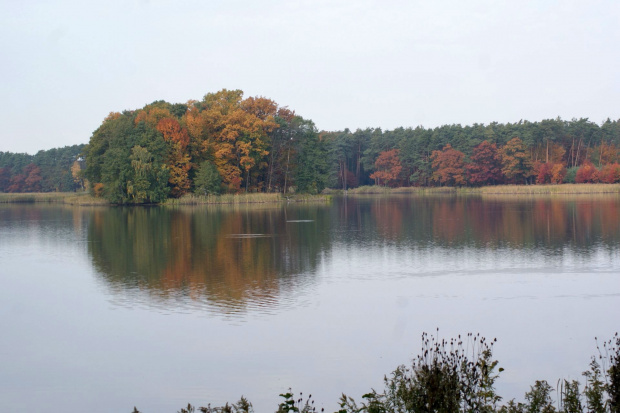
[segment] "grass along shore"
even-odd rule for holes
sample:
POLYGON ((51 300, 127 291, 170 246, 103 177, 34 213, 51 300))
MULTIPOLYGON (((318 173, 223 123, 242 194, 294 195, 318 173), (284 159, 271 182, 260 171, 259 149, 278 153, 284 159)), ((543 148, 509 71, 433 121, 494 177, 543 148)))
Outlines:
MULTIPOLYGON (((198 196, 198 195, 189 194, 177 199, 169 199, 161 204, 166 206, 187 205, 226 204, 238 205, 243 204, 259 204, 293 202, 327 202, 331 199, 331 195, 318 195, 294 194, 285 196, 279 193, 244 193, 240 194, 233 194, 198 196)), ((5 203, 50 203, 83 206, 110 206, 111 204, 106 200, 102 198, 97 198, 92 196, 86 192, 77 193, 73 192, 50 192, 48 193, 0 193, 0 204, 5 203)))
POLYGON ((50 203, 71 205, 84 206, 104 206, 109 205, 109 202, 101 198, 96 198, 85 192, 49 192, 47 193, 0 193, 0 204, 5 203, 50 203))
MULTIPOLYGON (((391 188, 379 186, 364 186, 347 190, 346 193, 350 195, 432 195, 437 194, 456 195, 557 195, 602 194, 620 194, 620 184, 560 184, 558 185, 505 185, 478 187, 407 187, 391 188)), ((220 204, 259 204, 289 202, 329 202, 332 195, 343 194, 342 190, 327 189, 320 195, 298 194, 284 195, 280 193, 251 193, 212 195, 201 196, 193 194, 189 194, 177 199, 169 199, 161 204, 166 206, 220 204)), ((47 193, 0 193, 0 203, 53 203, 82 206, 107 206, 112 204, 102 198, 96 198, 86 192, 51 192, 47 193)))
POLYGON ((356 195, 365 195, 414 194, 477 194, 484 195, 488 194, 515 195, 560 194, 568 194, 572 195, 581 194, 620 194, 620 184, 559 184, 555 185, 504 185, 477 187, 406 187, 392 188, 377 186, 364 186, 348 190, 346 193, 356 195))

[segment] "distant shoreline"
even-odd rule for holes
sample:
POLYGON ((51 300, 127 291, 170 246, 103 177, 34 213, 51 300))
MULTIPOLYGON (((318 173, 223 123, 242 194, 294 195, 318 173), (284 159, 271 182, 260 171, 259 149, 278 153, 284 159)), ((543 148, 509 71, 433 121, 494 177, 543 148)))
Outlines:
MULTIPOLYGON (((173 206, 206 205, 228 204, 227 205, 280 203, 291 202, 327 202, 331 199, 331 195, 314 195, 300 194, 284 195, 280 193, 243 193, 241 194, 209 195, 205 196, 187 195, 177 199, 169 199, 160 204, 136 204, 136 206, 152 205, 173 206)), ((115 206, 103 198, 94 197, 86 192, 77 193, 75 192, 50 192, 48 193, 0 193, 0 204, 32 204, 37 203, 60 204, 78 206, 115 206)))
MULTIPOLYGON (((346 194, 359 195, 425 194, 486 195, 532 195, 545 194, 549 195, 560 194, 570 195, 587 194, 620 194, 620 184, 557 184, 553 185, 504 185, 473 187, 402 187, 392 188, 377 186, 364 186, 347 190, 346 194)), ((326 190, 325 192, 334 194, 339 193, 344 193, 344 190, 326 190)))
MULTIPOLYGON (((377 186, 364 186, 347 190, 346 195, 507 195, 573 195, 596 194, 620 194, 620 184, 560 184, 556 185, 506 185, 475 187, 406 187, 392 188, 377 186)), ((199 196, 195 195, 189 195, 176 199, 169 199, 158 205, 169 206, 207 205, 228 204, 258 204, 292 202, 327 202, 331 200, 332 195, 343 195, 346 191, 329 189, 318 195, 296 194, 286 196, 280 193, 249 193, 199 196)), ((49 193, 0 193, 0 204, 33 203, 45 203, 62 204, 78 206, 114 206, 103 198, 94 197, 88 193, 62 192, 51 192, 49 193)))

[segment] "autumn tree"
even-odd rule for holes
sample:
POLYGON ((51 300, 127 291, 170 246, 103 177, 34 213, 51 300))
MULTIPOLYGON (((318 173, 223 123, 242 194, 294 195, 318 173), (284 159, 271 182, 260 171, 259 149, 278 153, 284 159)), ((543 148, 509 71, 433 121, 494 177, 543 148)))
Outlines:
POLYGON ((600 170, 599 174, 599 178, 600 182, 612 184, 613 183, 620 183, 620 164, 616 163, 611 164, 607 164, 600 170))
POLYGON ((74 182, 79 188, 79 189, 84 190, 85 188, 84 176, 82 168, 82 163, 84 163, 79 161, 81 160, 75 160, 71 167, 71 175, 74 182))
POLYGON ((25 177, 24 181, 23 192, 41 192, 41 183, 42 179, 41 174, 41 170, 38 166, 32 163, 25 167, 23 174, 25 177))
POLYGON ((24 192, 26 176, 22 173, 18 174, 16 174, 11 177, 7 191, 12 193, 23 192, 24 192))
POLYGON ((591 148, 587 152, 587 158, 591 163, 599 168, 609 164, 612 164, 620 160, 620 150, 612 143, 603 142, 591 148))
POLYGON ((243 101, 243 92, 239 90, 229 91, 225 89, 219 92, 206 95, 202 103, 205 109, 202 113, 207 133, 209 137, 203 144, 203 150, 208 154, 207 159, 211 157, 216 165, 225 185, 232 191, 238 191, 243 181, 242 172, 245 172, 245 186, 247 191, 250 185, 251 171, 265 169, 268 164, 264 161, 269 152, 269 134, 279 126, 275 121, 277 106, 273 101, 263 98, 249 98, 243 101))
POLYGON ((552 175, 552 171, 553 163, 549 162, 544 163, 539 161, 535 161, 533 165, 533 175, 535 176, 537 184, 546 184, 551 182, 552 175))
POLYGON ((508 180, 514 183, 522 182, 527 183, 529 178, 532 176, 532 163, 530 157, 527 152, 525 146, 520 138, 515 137, 509 141, 499 150, 502 157, 502 172, 508 180))
POLYGON ((474 148, 470 163, 466 167, 468 173, 469 181, 472 185, 491 185, 501 183, 502 175, 502 158, 495 143, 492 144, 485 140, 474 148))
POLYGON ((157 124, 157 130, 162 134, 164 139, 168 144, 168 151, 166 165, 169 172, 169 183, 171 187, 170 193, 174 197, 179 197, 188 192, 191 184, 189 178, 188 173, 191 167, 189 154, 187 152, 187 147, 189 143, 189 135, 186 129, 181 127, 178 120, 166 117, 159 120, 157 124))
POLYGON ((575 181, 577 183, 595 183, 599 182, 598 170, 591 162, 587 161, 577 170, 575 181))
POLYGON ((433 171, 432 180, 440 185, 457 186, 461 186, 466 184, 465 178, 464 153, 455 149, 448 143, 441 151, 433 151, 431 157, 433 171))
POLYGON ((144 122, 152 128, 156 128, 161 120, 167 118, 171 118, 172 116, 169 109, 164 106, 168 106, 167 102, 160 101, 162 102, 155 102, 147 106, 143 109, 138 111, 134 119, 134 122, 137 126, 140 122, 144 122))
POLYGON ((551 183, 558 184, 559 184, 563 183, 565 178, 567 174, 567 170, 563 163, 554 163, 551 169, 551 183))
POLYGON ((376 181, 376 185, 390 186, 395 185, 399 182, 402 169, 399 157, 399 149, 392 149, 392 150, 381 152, 375 162, 375 171, 369 176, 376 181))

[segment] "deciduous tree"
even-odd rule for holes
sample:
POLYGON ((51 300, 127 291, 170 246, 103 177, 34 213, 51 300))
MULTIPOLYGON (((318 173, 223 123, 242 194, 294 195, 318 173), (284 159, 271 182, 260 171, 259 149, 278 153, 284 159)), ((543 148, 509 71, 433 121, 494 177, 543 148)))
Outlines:
POLYGON ((508 180, 514 183, 527 183, 529 178, 532 176, 532 163, 524 145, 522 139, 515 137, 509 141, 499 150, 502 157, 502 172, 507 179, 508 180))
POLYGON ((23 173, 25 177, 23 189, 23 192, 40 192, 42 179, 41 174, 41 170, 38 166, 33 163, 27 165, 23 173))
POLYGON ((399 157, 399 149, 392 149, 392 150, 381 152, 375 162, 375 171, 369 176, 376 181, 376 185, 389 186, 396 185, 399 181, 402 168, 399 157))
POLYGON ((575 179, 576 183, 595 183, 599 181, 598 172, 596 168, 591 162, 587 161, 577 170, 576 177, 575 179))
POLYGON ((600 170, 599 175, 600 182, 612 184, 610 183, 620 183, 620 164, 616 163, 606 165, 600 170))
POLYGON ((498 184, 502 179, 502 174, 501 170, 502 164, 502 158, 495 143, 492 144, 485 140, 474 148, 470 163, 466 167, 468 173, 469 181, 472 185, 489 185, 498 184))
POLYGON ((167 117, 160 120, 157 125, 157 129, 163 136, 168 145, 166 166, 169 172, 169 182, 171 189, 171 195, 174 197, 179 197, 188 192, 191 184, 188 173, 191 167, 189 154, 187 152, 187 147, 189 143, 189 135, 186 129, 181 127, 177 120, 172 118, 167 117))
POLYGON ((563 183, 565 178, 567 174, 567 170, 563 163, 555 163, 552 168, 551 171, 551 182, 555 184, 559 184, 563 183))
POLYGON ((441 185, 458 186, 465 185, 466 181, 465 180, 464 153, 455 149, 448 143, 441 151, 433 151, 431 157, 433 170, 434 170, 432 177, 433 181, 441 185))

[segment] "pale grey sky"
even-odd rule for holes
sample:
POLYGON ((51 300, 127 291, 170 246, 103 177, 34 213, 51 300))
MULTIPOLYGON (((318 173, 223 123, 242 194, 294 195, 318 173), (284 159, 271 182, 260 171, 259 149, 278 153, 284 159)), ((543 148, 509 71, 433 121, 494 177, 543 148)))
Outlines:
POLYGON ((0 151, 29 152, 86 142, 108 112, 139 108, 155 100, 184 102, 224 88, 244 90, 246 96, 265 96, 315 122, 319 129, 331 130, 379 127, 390 129, 401 126, 511 122, 528 119, 588 117, 598 123, 609 117, 620 119, 620 1, 505 1, 305 0, 138 1, 130 0, 81 1, 59 0, 34 1, 0 0, 0 124, 0 151))

